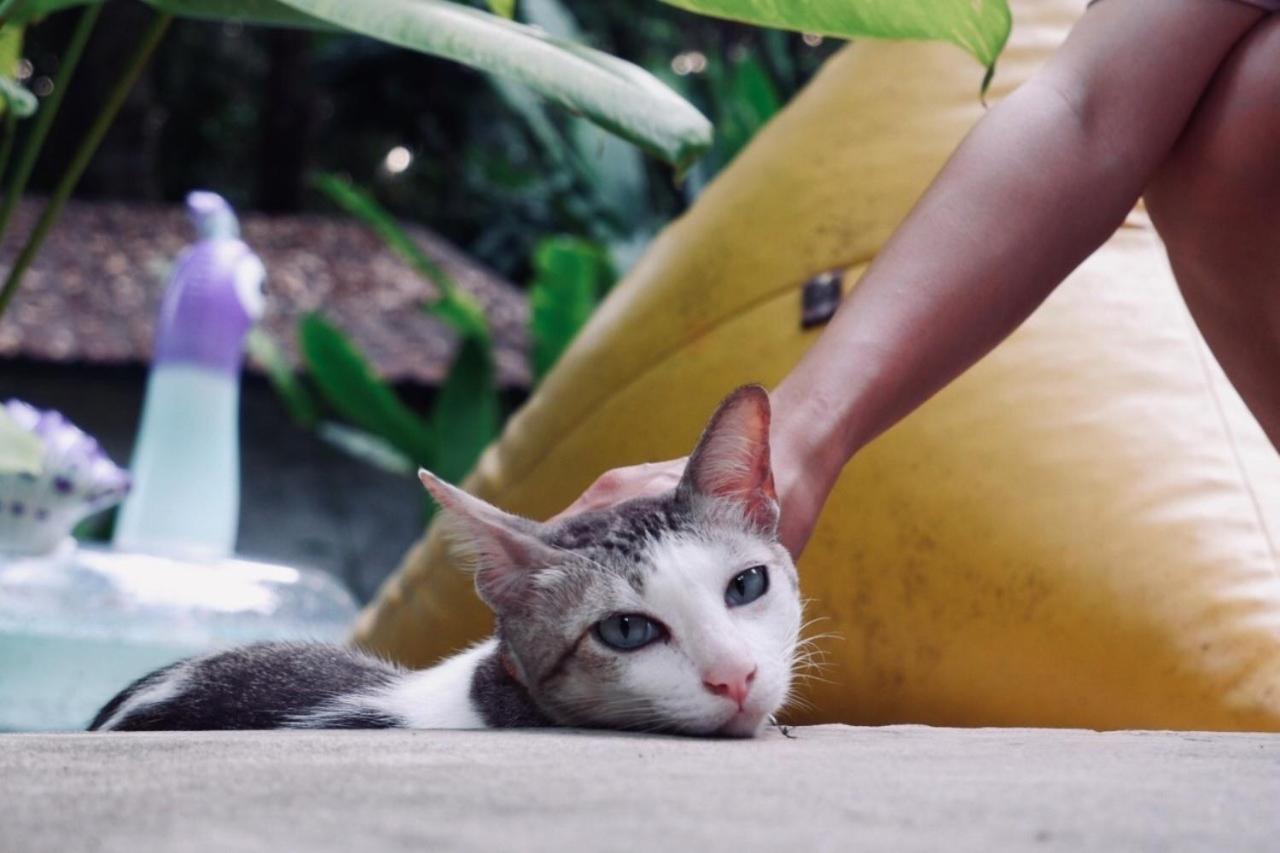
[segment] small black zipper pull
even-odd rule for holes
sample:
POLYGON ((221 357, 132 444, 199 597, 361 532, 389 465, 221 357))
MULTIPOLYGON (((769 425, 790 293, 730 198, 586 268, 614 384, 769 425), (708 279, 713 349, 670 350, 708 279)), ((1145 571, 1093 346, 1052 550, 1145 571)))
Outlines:
POLYGON ((801 328, 806 329, 827 323, 838 309, 842 296, 842 285, 843 275, 842 271, 826 271, 817 275, 804 284, 802 295, 802 305, 801 328))

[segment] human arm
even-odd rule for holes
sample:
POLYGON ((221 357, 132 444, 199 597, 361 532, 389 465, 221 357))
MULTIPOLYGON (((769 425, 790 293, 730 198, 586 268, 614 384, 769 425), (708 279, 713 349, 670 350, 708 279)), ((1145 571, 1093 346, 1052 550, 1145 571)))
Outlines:
MULTIPOLYGON (((1104 0, 1086 14, 1057 54, 1027 83, 992 110, 975 127, 863 277, 808 354, 774 392, 773 466, 783 507, 782 541, 795 553, 801 549, 843 464, 858 450, 978 360, 1022 322, 1065 276, 1114 232, 1176 140, 1213 75, 1234 44, 1259 19, 1261 12, 1230 0, 1104 0)), ((678 477, 679 462, 610 472, 571 509, 580 509, 667 487, 678 477)))

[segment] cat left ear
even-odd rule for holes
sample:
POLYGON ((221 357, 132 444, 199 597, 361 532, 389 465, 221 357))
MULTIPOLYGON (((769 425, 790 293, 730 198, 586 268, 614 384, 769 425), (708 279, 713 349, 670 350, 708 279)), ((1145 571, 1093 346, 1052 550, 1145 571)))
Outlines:
POLYGON ((452 525, 456 543, 464 556, 473 560, 478 595, 494 610, 500 612, 517 604, 529 594, 533 576, 538 570, 550 564, 556 552, 537 537, 538 524, 503 511, 446 482, 425 469, 419 469, 419 478, 427 490, 448 515, 452 525))
POLYGON ((749 385, 736 389, 721 404, 711 418, 689 460, 677 493, 701 495, 734 504, 740 509, 748 522, 767 535, 776 535, 779 518, 779 505, 771 469, 769 440, 771 413, 768 394, 760 385, 749 385))

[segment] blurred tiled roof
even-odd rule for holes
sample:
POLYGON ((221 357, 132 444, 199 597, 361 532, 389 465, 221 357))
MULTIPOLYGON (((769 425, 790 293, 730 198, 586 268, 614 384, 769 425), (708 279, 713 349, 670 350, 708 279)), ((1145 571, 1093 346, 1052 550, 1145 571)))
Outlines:
MULTIPOLYGON (((149 361, 156 311, 173 258, 194 238, 183 207, 123 203, 70 202, 0 324, 0 358, 18 356, 54 362, 133 363, 149 361)), ((349 334, 374 363, 379 373, 391 381, 435 385, 446 375, 455 344, 451 331, 418 308, 436 292, 366 229, 354 221, 315 216, 271 216, 248 213, 241 217, 243 237, 261 256, 269 271, 265 325, 296 361, 296 320, 316 309, 349 334)), ((503 386, 526 386, 529 380, 526 355, 527 305, 521 292, 432 232, 410 226, 409 231, 431 257, 484 306, 498 342, 499 376, 503 386)), ((7 267, 44 204, 42 199, 25 199, 15 215, 10 237, 0 249, 0 266, 7 267)))

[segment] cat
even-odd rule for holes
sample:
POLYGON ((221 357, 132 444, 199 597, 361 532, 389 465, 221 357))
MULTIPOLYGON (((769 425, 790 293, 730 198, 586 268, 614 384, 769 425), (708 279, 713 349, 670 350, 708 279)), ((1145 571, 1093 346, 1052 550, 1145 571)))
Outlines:
POLYGON ((565 726, 657 731, 691 735, 756 736, 786 701, 791 689, 802 610, 795 567, 777 538, 779 506, 770 465, 768 395, 754 384, 735 390, 718 407, 691 455, 679 486, 664 496, 630 501, 545 524, 513 516, 421 470, 418 476, 443 510, 456 549, 471 563, 479 595, 497 616, 493 637, 426 670, 407 671, 356 649, 322 644, 258 644, 181 661, 135 681, 103 707, 88 728, 102 731, 293 728, 476 728, 565 726))

